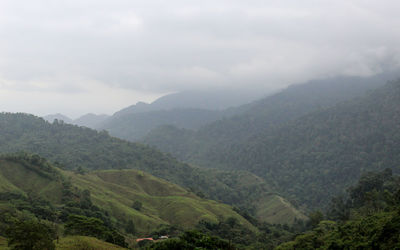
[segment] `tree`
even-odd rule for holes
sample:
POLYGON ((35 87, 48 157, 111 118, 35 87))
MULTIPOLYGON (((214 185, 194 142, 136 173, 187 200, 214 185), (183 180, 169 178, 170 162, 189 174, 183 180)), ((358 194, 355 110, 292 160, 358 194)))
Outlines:
POLYGON ((136 229, 134 224, 132 220, 129 220, 126 226, 125 231, 130 234, 134 234, 136 233, 136 229))
POLYGON ((142 203, 140 201, 136 201, 132 204, 132 208, 133 208, 138 211, 141 211, 142 207, 142 203))
POLYGON ((27 250, 25 249, 34 250, 55 250, 55 245, 53 241, 55 238, 55 234, 54 230, 50 227, 42 223, 33 220, 31 221, 19 221, 17 222, 7 230, 6 235, 8 238, 8 245, 14 250, 27 250))

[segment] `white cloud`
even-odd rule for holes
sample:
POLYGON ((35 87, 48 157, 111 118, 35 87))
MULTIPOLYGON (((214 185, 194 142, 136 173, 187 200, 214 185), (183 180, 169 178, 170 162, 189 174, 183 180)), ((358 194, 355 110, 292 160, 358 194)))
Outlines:
MULTIPOLYGON (((197 1, 177 0, 165 1, 93 0, 79 1, 21 0, 17 1, 5 0, 0 2, 0 77, 0 91, 7 94, 9 99, 19 99, 23 95, 31 93, 31 107, 37 106, 36 112, 48 112, 50 107, 34 105, 45 100, 54 101, 55 96, 61 101, 51 107, 67 110, 78 102, 97 110, 110 110, 110 106, 117 108, 123 103, 127 105, 143 100, 150 100, 162 93, 191 88, 208 88, 212 86, 248 86, 255 85, 279 88, 293 82, 337 74, 368 75, 390 68, 399 67, 400 17, 397 12, 400 7, 400 1, 356 0, 349 1, 307 0, 303 1, 227 0, 213 1, 209 0, 197 1), (102 102, 104 93, 111 93, 115 96, 121 95, 121 100, 102 102)), ((12 109, 16 104, 6 106, 2 104, 4 109, 12 109)))

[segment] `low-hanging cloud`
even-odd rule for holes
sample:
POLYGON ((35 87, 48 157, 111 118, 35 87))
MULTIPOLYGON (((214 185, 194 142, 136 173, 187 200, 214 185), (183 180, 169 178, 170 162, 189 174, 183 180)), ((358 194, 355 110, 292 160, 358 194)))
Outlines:
POLYGON ((0 1, 0 93, 41 92, 41 98, 46 98, 46 93, 63 96, 62 100, 74 99, 93 95, 99 112, 111 103, 102 103, 99 89, 112 89, 119 93, 132 93, 121 102, 121 98, 113 109, 168 92, 197 88, 224 87, 255 87, 280 88, 289 84, 314 78, 340 74, 357 75, 368 75, 399 67, 400 19, 396 10, 400 9, 400 2, 394 0, 382 1, 342 1, 260 1, 221 0, 187 1, 182 0, 160 1, 97 0, 77 1, 24 0, 18 1, 0 1))

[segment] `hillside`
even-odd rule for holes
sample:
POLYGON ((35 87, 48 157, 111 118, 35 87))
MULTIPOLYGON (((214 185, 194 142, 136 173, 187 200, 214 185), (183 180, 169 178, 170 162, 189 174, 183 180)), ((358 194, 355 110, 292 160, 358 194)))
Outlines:
POLYGON ((383 85, 388 79, 392 79, 397 73, 387 73, 379 75, 365 78, 359 77, 338 77, 321 80, 316 80, 306 83, 291 86, 279 93, 275 94, 241 107, 241 111, 236 115, 222 119, 206 125, 195 131, 168 126, 164 126, 157 128, 152 131, 144 138, 144 142, 148 144, 156 147, 162 151, 170 153, 179 159, 205 167, 218 167, 210 155, 222 153, 232 146, 247 140, 251 137, 256 135, 265 129, 290 121, 294 120, 306 114, 329 107, 341 102, 363 95, 366 91, 371 90, 383 85))
POLYGON ((165 110, 133 113, 129 114, 114 115, 97 126, 95 127, 98 129, 103 129, 108 131, 113 136, 131 141, 138 141, 153 129, 159 126, 169 124, 181 128, 192 129, 196 129, 206 124, 222 118, 225 114, 224 112, 215 110, 194 109, 186 108, 181 108, 179 109, 165 110))
POLYGON ((342 197, 335 197, 329 208, 329 212, 325 215, 316 213, 314 217, 311 221, 312 229, 299 235, 293 240, 283 244, 276 248, 280 250, 311 249, 379 249, 386 250, 398 249, 400 246, 399 240, 400 222, 400 201, 399 197, 400 191, 400 181, 399 176, 394 176, 389 168, 381 172, 370 172, 363 175, 355 186, 349 187, 346 196, 342 197))
MULTIPOLYGON (((173 158, 147 146, 110 137, 106 132, 99 132, 91 129, 58 122, 52 124, 34 116, 25 114, 1 113, 0 118, 0 152, 5 153, 24 151, 38 154, 49 159, 62 169, 69 170, 77 170, 132 169, 141 170, 184 187, 204 197, 239 207, 250 212, 255 215, 258 207, 266 207, 259 204, 259 200, 266 200, 262 198, 274 191, 274 187, 263 180, 245 171, 225 171, 203 170, 178 162, 173 158)), ((281 223, 293 223, 293 216, 283 217, 281 223)), ((278 201, 278 208, 280 204, 286 210, 286 203, 278 201)), ((272 217, 259 217, 259 220, 272 217)), ((296 217, 299 211, 292 214, 296 217)))
POLYGON ((399 125, 400 115, 400 81, 390 83, 363 97, 326 109, 309 114, 283 125, 263 130, 258 134, 239 144, 233 145, 224 151, 220 151, 207 155, 216 165, 231 169, 241 169, 250 171, 264 178, 271 183, 275 183, 281 192, 286 193, 291 198, 307 204, 311 207, 320 207, 326 205, 332 195, 342 192, 346 186, 354 183, 364 171, 391 168, 399 172, 400 154, 400 129, 399 125))
MULTIPOLYGON (((110 216, 111 222, 121 230, 129 220, 133 220, 138 233, 150 232, 162 225, 174 225, 185 229, 192 228, 201 220, 206 220, 212 222, 217 222, 223 218, 234 217, 245 227, 254 229, 247 221, 235 212, 229 206, 213 201, 200 198, 183 188, 140 171, 132 170, 118 170, 98 171, 85 174, 74 173, 57 169, 45 160, 37 156, 19 155, 8 155, 0 158, 0 177, 2 184, 0 191, 3 197, 7 194, 19 194, 23 197, 39 197, 48 202, 51 207, 64 207, 68 204, 65 194, 67 189, 73 193, 72 197, 79 197, 79 193, 87 193, 91 202, 110 216), (136 201, 141 204, 140 208, 132 206, 136 201), (71 186, 67 187, 67 181, 71 186)), ((2 203, 8 203, 6 198, 2 203)), ((32 212, 38 211, 33 208, 32 212)), ((57 215, 56 211, 53 216, 57 215)))

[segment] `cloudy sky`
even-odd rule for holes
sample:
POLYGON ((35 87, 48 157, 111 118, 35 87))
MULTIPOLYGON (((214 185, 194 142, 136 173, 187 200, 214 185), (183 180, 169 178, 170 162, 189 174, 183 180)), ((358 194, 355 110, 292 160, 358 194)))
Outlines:
POLYGON ((271 1, 263 0, 168 0, 107 0, 0 0, 0 110, 13 112, 22 111, 41 115, 60 112, 75 117, 88 112, 111 114, 119 109, 140 101, 149 102, 166 93, 190 89, 215 87, 234 88, 281 88, 292 83, 339 74, 356 75, 368 75, 399 67, 400 58, 400 1, 394 0, 334 0, 271 1))

